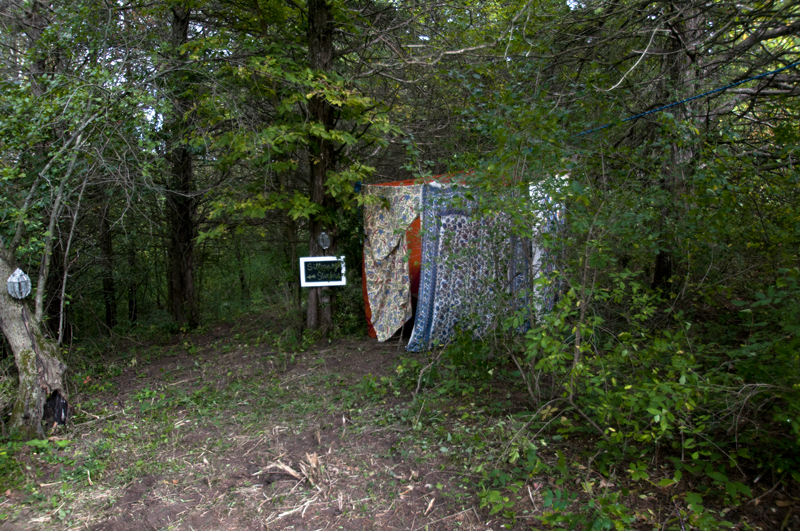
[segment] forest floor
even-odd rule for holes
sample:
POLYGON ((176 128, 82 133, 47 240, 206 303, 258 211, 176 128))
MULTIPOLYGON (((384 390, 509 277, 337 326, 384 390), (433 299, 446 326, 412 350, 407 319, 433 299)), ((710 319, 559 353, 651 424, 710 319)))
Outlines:
MULTIPOLYGON (((537 433, 530 430, 535 416, 522 389, 514 383, 487 379, 487 385, 441 385, 415 393, 419 368, 429 364, 428 355, 408 355, 398 339, 382 344, 370 339, 342 339, 307 346, 297 353, 277 348, 269 318, 251 315, 232 322, 221 322, 192 333, 148 343, 129 342, 73 376, 77 389, 70 389, 75 410, 70 426, 56 430, 48 441, 5 446, 13 454, 0 463, 0 530, 87 529, 95 531, 292 529, 297 530, 482 530, 550 528, 694 529, 670 489, 660 489, 650 482, 634 481, 622 469, 602 475, 592 468, 592 439, 558 435, 551 426, 570 422, 556 413, 537 433), (509 468, 525 459, 525 444, 538 446, 536 465, 523 481, 499 482, 490 470, 509 468), (598 514, 586 509, 602 504, 607 508, 598 514)), ((766 494, 755 503, 716 508, 717 521, 729 520, 728 529, 799 529, 790 493, 754 486, 754 496, 766 494)))

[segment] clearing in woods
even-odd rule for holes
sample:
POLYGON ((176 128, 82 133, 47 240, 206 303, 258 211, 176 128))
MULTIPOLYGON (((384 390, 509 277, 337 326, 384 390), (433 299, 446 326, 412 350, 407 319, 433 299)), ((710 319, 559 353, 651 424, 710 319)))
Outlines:
MULTIPOLYGON (((78 387, 71 392, 76 409, 71 425, 45 442, 6 445, 9 455, 0 455, 0 479, 7 483, 0 492, 0 529, 84 529, 109 531, 229 529, 360 530, 481 530, 548 528, 537 518, 559 506, 565 525, 595 524, 576 515, 615 494, 617 517, 598 520, 621 529, 664 529, 683 524, 670 491, 628 479, 623 471, 605 477, 592 469, 592 440, 572 429, 570 418, 550 410, 535 410, 511 371, 484 371, 477 362, 468 378, 442 376, 416 394, 420 370, 433 359, 427 355, 409 355, 397 340, 381 344, 373 340, 343 339, 286 349, 276 333, 265 328, 268 317, 251 315, 155 343, 120 345, 96 364, 72 376, 78 387), (491 471, 512 469, 528 459, 523 480, 491 471)), ((768 529, 781 514, 768 513, 765 505, 727 509, 726 517, 750 529, 768 529)))

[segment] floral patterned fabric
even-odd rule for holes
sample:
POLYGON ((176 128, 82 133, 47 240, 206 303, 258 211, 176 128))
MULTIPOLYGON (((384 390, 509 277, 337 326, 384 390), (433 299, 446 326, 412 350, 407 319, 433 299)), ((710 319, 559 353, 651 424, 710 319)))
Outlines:
MULTIPOLYGON (((532 278, 542 278, 547 280, 543 283, 539 283, 535 288, 533 300, 536 311, 540 314, 550 312, 563 295, 561 291, 562 287, 554 275, 557 264, 561 258, 559 249, 547 248, 541 244, 532 248, 532 278)), ((536 235, 539 239, 547 234, 554 235, 562 231, 565 223, 565 213, 563 207, 554 201, 550 194, 535 185, 530 185, 530 197, 538 206, 539 218, 535 228, 536 235)))
POLYGON ((380 197, 379 201, 364 206, 364 224, 366 236, 364 247, 364 267, 366 279, 368 299, 372 316, 371 320, 379 342, 389 339, 412 317, 410 282, 407 259, 406 229, 419 215, 421 185, 402 186, 398 187, 372 185, 364 187, 364 195, 380 197))
POLYGON ((509 217, 499 214, 480 216, 475 202, 465 199, 462 187, 434 185, 424 185, 422 192, 422 267, 416 320, 407 350, 418 351, 445 345, 453 338, 457 328, 472 330, 476 337, 483 334, 504 315, 497 315, 498 309, 526 306, 525 288, 528 284, 530 241, 512 237, 509 217))

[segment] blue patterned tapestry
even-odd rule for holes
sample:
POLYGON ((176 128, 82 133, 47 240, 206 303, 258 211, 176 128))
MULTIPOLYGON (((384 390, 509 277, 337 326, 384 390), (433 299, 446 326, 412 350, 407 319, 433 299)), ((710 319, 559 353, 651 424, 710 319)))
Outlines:
POLYGON ((531 240, 511 236, 510 221, 507 216, 495 213, 481 214, 475 201, 466 200, 464 187, 434 184, 422 186, 422 264, 418 303, 414 329, 407 347, 407 351, 419 351, 445 345, 452 340, 457 329, 471 330, 477 338, 515 310, 529 306, 527 294, 530 265, 531 240))

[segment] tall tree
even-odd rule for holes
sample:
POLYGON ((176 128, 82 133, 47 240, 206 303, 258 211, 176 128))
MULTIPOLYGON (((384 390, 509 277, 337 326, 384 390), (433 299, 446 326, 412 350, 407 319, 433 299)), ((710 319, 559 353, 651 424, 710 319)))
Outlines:
POLYGON ((168 275, 168 294, 170 313, 178 324, 194 328, 199 324, 200 318, 194 284, 195 269, 194 265, 195 241, 197 234, 197 202, 193 158, 189 141, 192 131, 193 111, 192 90, 188 82, 189 72, 187 68, 188 52, 185 47, 188 41, 192 10, 189 4, 178 4, 172 7, 170 49, 172 60, 170 67, 174 70, 169 89, 173 108, 171 113, 167 151, 168 171, 166 194, 166 210, 169 266, 168 275))
MULTIPOLYGON (((336 167, 335 148, 329 134, 335 127, 334 107, 324 94, 317 93, 312 96, 308 103, 309 116, 316 124, 316 128, 312 129, 309 135, 310 200, 321 207, 323 213, 332 206, 332 198, 326 186, 329 175, 336 167)), ((327 0, 307 0, 308 24, 308 50, 310 68, 322 76, 332 73, 334 54, 333 37, 335 23, 331 6, 327 0)), ((319 329, 326 333, 331 330, 333 323, 329 288, 310 288, 308 296, 307 327, 311 329, 319 329)), ((325 229, 335 237, 334 227, 326 226, 326 220, 314 215, 310 217, 309 230, 309 255, 320 256, 326 253, 335 253, 335 238, 327 251, 322 248, 318 242, 319 236, 325 229)))
POLYGON ((150 99, 124 72, 132 58, 126 33, 118 31, 121 21, 108 6, 99 6, 91 1, 63 6, 33 2, 4 11, 2 37, 7 44, 2 53, 2 104, 0 115, 1 168, 3 176, 0 257, 0 275, 5 280, 19 263, 35 264, 29 275, 35 279, 33 308, 0 293, 0 326, 14 352, 20 383, 11 421, 11 429, 27 437, 43 436, 42 417, 45 400, 56 392, 66 399, 65 370, 56 341, 48 337, 44 321, 53 312, 47 312, 47 294, 58 294, 58 325, 49 328, 62 336, 65 285, 51 286, 52 282, 68 283, 71 243, 87 183, 107 185, 109 175, 125 175, 118 161, 120 152, 131 152, 130 146, 138 144, 143 130, 142 104, 150 99), (50 275, 53 252, 57 245, 64 255, 56 270, 63 268, 58 275, 50 275), (136 140, 121 136, 135 131, 136 140))
POLYGON ((88 134, 87 130, 97 116, 81 97, 77 106, 66 105, 54 95, 69 94, 69 85, 56 77, 66 68, 47 48, 46 42, 52 14, 38 1, 5 12, 6 39, 16 39, 18 54, 4 57, 3 95, 7 103, 0 119, 0 142, 4 147, 2 162, 6 190, 3 207, 5 212, 3 227, 7 240, 0 239, 0 279, 8 279, 17 266, 19 255, 30 254, 41 257, 33 313, 26 302, 14 299, 4 289, 0 295, 0 327, 13 352, 19 373, 19 386, 10 425, 13 434, 28 437, 43 436, 42 418, 45 402, 51 395, 67 397, 64 375, 67 367, 60 358, 58 346, 47 336, 43 321, 45 314, 44 301, 56 227, 66 195, 71 192, 67 184, 73 173, 77 156, 88 134), (30 228, 48 226, 41 240, 35 237, 28 239, 30 228), (37 102, 55 100, 44 110, 37 110, 37 102))
MULTIPOLYGON (((277 210, 286 215, 282 224, 290 253, 296 252, 299 232, 304 234, 312 257, 322 254, 317 238, 323 230, 332 236, 333 246, 326 253, 335 252, 338 215, 341 209, 353 208, 356 201, 353 185, 375 171, 356 157, 356 146, 387 144, 385 137, 397 131, 388 122, 384 106, 368 97, 362 88, 348 73, 350 68, 343 57, 359 52, 365 46, 348 47, 346 39, 340 39, 338 48, 334 36, 343 34, 361 14, 357 9, 317 0, 291 8, 266 2, 254 4, 253 9, 230 13, 221 19, 240 35, 238 48, 231 61, 238 66, 235 78, 244 86, 229 130, 220 135, 217 145, 228 150, 220 165, 240 176, 259 176, 258 180, 231 190, 230 196, 217 203, 217 219, 221 219, 220 211, 264 219, 268 211, 277 210), (268 14, 293 21, 289 24, 267 18, 268 14), (265 173, 266 179, 255 173, 256 168, 265 173)), ((328 290, 310 289, 306 314, 306 327, 329 331, 333 323, 328 290)))

